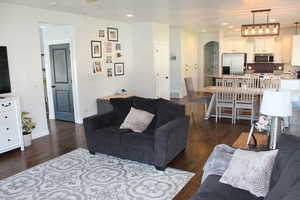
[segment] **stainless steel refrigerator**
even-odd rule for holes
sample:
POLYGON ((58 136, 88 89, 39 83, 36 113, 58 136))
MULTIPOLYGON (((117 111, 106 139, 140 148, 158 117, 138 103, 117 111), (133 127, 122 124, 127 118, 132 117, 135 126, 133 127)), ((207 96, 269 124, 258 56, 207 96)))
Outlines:
POLYGON ((246 66, 247 54, 241 53, 224 53, 222 57, 222 62, 223 72, 225 72, 225 74, 243 74, 244 72, 244 67, 246 66))

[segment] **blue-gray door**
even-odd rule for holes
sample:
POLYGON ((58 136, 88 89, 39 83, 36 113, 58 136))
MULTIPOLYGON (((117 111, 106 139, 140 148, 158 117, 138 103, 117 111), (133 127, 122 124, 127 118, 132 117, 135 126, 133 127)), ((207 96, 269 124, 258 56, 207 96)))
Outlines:
POLYGON ((213 78, 208 75, 215 75, 219 74, 219 43, 214 41, 210 41, 212 42, 208 42, 204 47, 204 56, 205 60, 204 73, 204 85, 205 87, 214 85, 213 84, 213 78))
POLYGON ((52 84, 53 98, 55 115, 55 119, 61 120, 70 121, 74 122, 74 108, 73 104, 72 83, 71 73, 70 52, 70 48, 69 44, 60 44, 56 45, 49 45, 50 51, 51 68, 52 80, 52 84))

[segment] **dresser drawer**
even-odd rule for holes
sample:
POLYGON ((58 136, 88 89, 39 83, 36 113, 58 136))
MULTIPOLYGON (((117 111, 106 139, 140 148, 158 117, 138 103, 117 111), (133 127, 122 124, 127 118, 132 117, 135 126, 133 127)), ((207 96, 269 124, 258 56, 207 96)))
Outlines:
POLYGON ((0 104, 0 112, 4 112, 12 110, 15 110, 16 108, 16 106, 15 101, 1 101, 0 104))
POLYGON ((0 149, 5 148, 9 148, 9 147, 18 145, 20 142, 19 136, 17 131, 16 128, 8 128, 1 126, 0 127, 0 149))
POLYGON ((18 120, 17 112, 16 112, 13 110, 10 111, 0 112, 0 126, 13 127, 17 128, 16 127, 16 123, 18 120))

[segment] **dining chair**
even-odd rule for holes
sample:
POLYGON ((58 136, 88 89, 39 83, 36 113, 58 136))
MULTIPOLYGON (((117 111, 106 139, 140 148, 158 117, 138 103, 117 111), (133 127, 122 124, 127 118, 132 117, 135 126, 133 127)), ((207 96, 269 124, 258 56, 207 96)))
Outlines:
POLYGON ((236 80, 238 80, 231 77, 224 77, 222 78, 216 79, 216 86, 225 87, 236 87, 236 80))
POLYGON ((225 87, 221 87, 221 88, 217 90, 215 94, 216 96, 216 117, 215 119, 217 123, 219 118, 220 119, 225 116, 225 113, 223 111, 224 108, 228 108, 231 109, 231 117, 233 125, 236 122, 234 121, 235 117, 234 109, 235 103, 235 93, 233 88, 225 87))
POLYGON ((234 116, 234 123, 236 123, 236 120, 241 118, 241 111, 250 111, 250 116, 251 124, 253 124, 253 121, 255 117, 257 105, 257 101, 255 95, 247 90, 248 89, 240 89, 240 90, 236 92, 235 97, 234 116))
POLYGON ((206 114, 208 104, 210 103, 211 97, 212 96, 201 96, 197 95, 194 89, 193 82, 192 78, 191 77, 187 77, 185 78, 184 78, 187 94, 188 101, 192 104, 191 111, 192 114, 195 109, 195 107, 194 106, 198 104, 204 104, 204 109, 206 114))

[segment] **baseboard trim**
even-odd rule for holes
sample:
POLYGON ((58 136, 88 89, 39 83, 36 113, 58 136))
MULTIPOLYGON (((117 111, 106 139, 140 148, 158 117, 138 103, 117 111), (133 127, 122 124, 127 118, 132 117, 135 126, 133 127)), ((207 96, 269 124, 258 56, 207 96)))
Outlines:
POLYGON ((37 132, 33 133, 32 135, 32 139, 36 139, 44 136, 49 135, 49 130, 47 129, 48 130, 44 130, 37 132))

